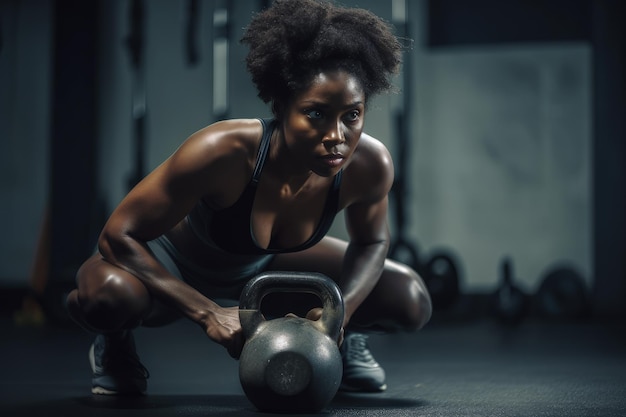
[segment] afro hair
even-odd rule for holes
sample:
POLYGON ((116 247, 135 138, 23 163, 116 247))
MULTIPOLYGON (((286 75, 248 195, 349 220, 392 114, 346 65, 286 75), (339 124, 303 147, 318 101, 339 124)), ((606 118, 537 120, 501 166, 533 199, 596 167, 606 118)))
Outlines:
POLYGON ((285 103, 295 94, 307 88, 313 77, 321 71, 339 69, 348 71, 360 80, 367 100, 370 96, 391 89, 391 76, 397 72, 400 64, 402 49, 401 44, 392 32, 390 25, 379 17, 364 9, 339 7, 325 0, 275 0, 269 8, 253 17, 241 41, 250 48, 246 60, 247 68, 258 91, 258 95, 265 103, 285 103))

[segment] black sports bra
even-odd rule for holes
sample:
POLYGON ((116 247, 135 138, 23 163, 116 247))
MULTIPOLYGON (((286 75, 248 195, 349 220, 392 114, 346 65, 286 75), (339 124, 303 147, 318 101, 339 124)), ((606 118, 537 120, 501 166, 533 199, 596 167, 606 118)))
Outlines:
POLYGON ((332 224, 338 209, 339 193, 342 171, 337 173, 329 190, 324 208, 319 224, 311 237, 305 242, 295 247, 286 249, 270 247, 266 249, 258 246, 255 240, 251 226, 251 214, 257 187, 268 152, 270 144, 270 139, 276 126, 275 119, 259 119, 263 127, 263 133, 252 178, 237 201, 231 206, 217 211, 210 208, 206 202, 200 200, 188 215, 188 223, 196 236, 207 245, 219 248, 227 252, 247 255, 260 254, 271 254, 293 252, 304 250, 316 244, 326 235, 332 224))

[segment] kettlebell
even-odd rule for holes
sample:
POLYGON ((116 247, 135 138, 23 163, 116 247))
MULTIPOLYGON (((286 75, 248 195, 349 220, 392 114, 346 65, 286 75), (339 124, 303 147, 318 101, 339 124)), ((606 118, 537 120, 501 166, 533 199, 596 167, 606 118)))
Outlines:
POLYGON ((240 358, 239 369, 240 382, 246 396, 259 411, 283 413, 315 413, 327 406, 337 392, 342 378, 343 370, 341 357, 337 343, 344 317, 344 306, 340 291, 334 281, 320 273, 281 272, 262 272, 246 284, 240 297, 239 315, 245 342, 240 358), (314 321, 299 317, 283 317, 266 320, 261 311, 261 302, 266 295, 275 292, 310 293, 317 295, 321 299, 323 311, 320 320, 314 321))

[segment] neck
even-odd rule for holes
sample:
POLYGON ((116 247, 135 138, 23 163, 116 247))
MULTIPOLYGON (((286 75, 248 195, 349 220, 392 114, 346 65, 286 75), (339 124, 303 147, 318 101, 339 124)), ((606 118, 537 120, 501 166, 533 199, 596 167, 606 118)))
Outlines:
POLYGON ((285 144, 283 129, 279 127, 274 132, 271 139, 268 166, 266 167, 278 181, 289 186, 293 190, 297 191, 306 183, 313 174, 313 172, 297 159, 285 144))

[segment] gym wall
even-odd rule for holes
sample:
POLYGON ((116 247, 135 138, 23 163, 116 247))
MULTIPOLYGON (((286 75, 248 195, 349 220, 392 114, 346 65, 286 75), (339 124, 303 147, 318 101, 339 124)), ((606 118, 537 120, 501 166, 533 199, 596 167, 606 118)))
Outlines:
MULTIPOLYGON (((469 44, 445 47, 429 45, 427 0, 409 1, 413 46, 412 54, 414 110, 410 125, 409 220, 406 230, 424 255, 444 246, 459 256, 464 291, 487 291, 497 284, 499 258, 510 254, 520 283, 531 291, 538 285, 541 273, 553 263, 568 263, 580 270, 590 286, 593 282, 594 259, 593 252, 592 122, 592 48, 588 41, 515 42, 492 45, 469 44)), ((0 59, 0 192, 5 203, 0 207, 5 237, 0 243, 0 286, 27 286, 48 193, 51 67, 52 1, 8 0, 0 3, 2 42, 0 59)), ((185 57, 185 31, 188 9, 186 1, 150 0, 145 9, 146 168, 150 170, 167 157, 191 133, 216 120, 213 107, 213 11, 221 3, 211 0, 199 0, 197 47, 200 59, 192 66, 185 57)), ((97 116, 98 192, 104 212, 108 212, 124 197, 133 168, 132 72, 125 40, 129 30, 129 2, 125 0, 100 1, 98 17, 100 23, 97 116)), ((246 23, 262 2, 257 0, 228 0, 231 34, 228 71, 229 103, 228 117, 264 117, 270 112, 257 98, 244 66, 245 49, 237 42, 246 23)), ((383 140, 396 156, 397 144, 391 111, 399 97, 380 97, 372 103, 366 124, 367 131, 383 140)), ((391 21, 391 2, 350 0, 341 3, 366 7, 391 21)), ((332 231, 339 237, 346 235, 340 218, 332 231)))

